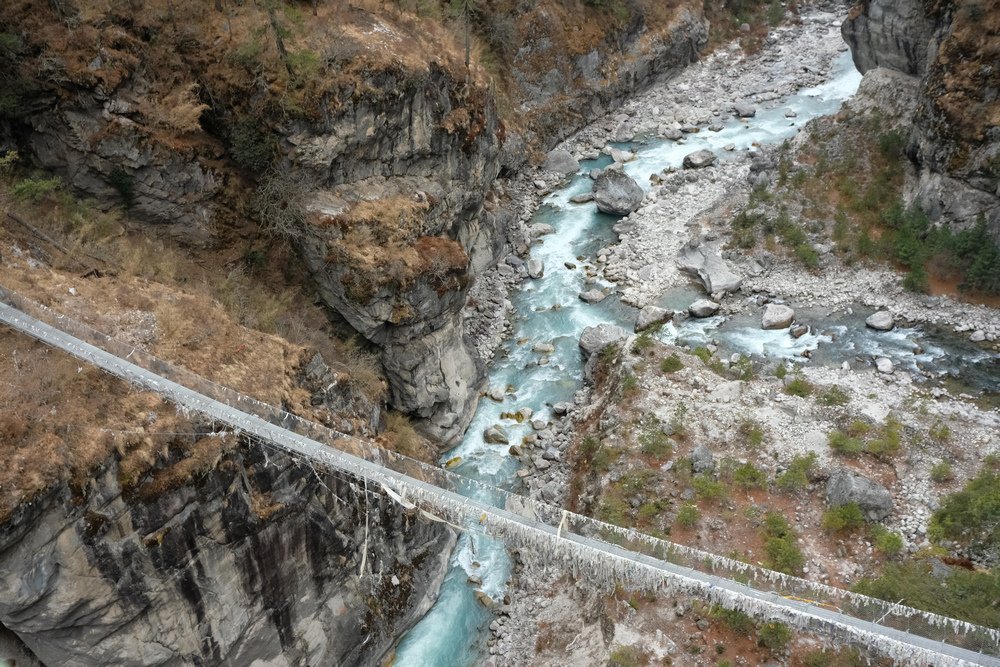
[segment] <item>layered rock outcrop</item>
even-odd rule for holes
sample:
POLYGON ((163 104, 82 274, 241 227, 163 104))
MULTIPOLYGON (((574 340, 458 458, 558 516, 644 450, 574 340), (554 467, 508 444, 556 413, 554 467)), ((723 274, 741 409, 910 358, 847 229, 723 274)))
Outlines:
POLYGON ((419 519, 362 482, 338 475, 318 474, 307 466, 251 445, 224 454, 218 464, 196 481, 161 487, 124 485, 116 462, 94 475, 85 488, 56 487, 29 504, 24 504, 0 529, 0 623, 17 635, 45 665, 141 664, 146 665, 219 664, 317 665, 373 663, 390 647, 394 638, 425 611, 444 571, 452 542, 445 526, 419 519))
MULTIPOLYGON (((932 219, 967 228, 983 217, 993 238, 1000 240, 1000 70, 995 65, 1000 43, 1000 1, 964 2, 954 0, 942 2, 866 0, 854 8, 842 29, 860 72, 865 73, 882 67, 913 77, 911 85, 919 91, 918 102, 913 114, 907 152, 916 169, 917 179, 908 192, 908 198, 919 203, 932 219)), ((892 85, 900 85, 898 76, 892 85)))

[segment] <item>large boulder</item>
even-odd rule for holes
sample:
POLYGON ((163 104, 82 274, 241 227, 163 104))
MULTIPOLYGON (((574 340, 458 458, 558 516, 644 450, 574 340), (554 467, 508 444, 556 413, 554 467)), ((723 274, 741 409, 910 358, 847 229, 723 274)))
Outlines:
POLYGON ((720 308, 720 304, 707 299, 699 299, 689 305, 688 310, 689 314, 693 317, 700 318, 710 317, 716 314, 720 308))
POLYGON ((575 174, 579 169, 579 162, 575 159, 571 153, 563 149, 556 149, 549 152, 543 167, 544 171, 565 175, 575 174))
POLYGON ((583 301, 589 304, 597 303, 604 300, 607 295, 602 291, 595 289, 590 289, 579 294, 579 298, 583 301))
POLYGON ((625 216, 636 210, 643 200, 644 192, 636 181, 623 172, 616 169, 605 169, 596 180, 593 187, 597 208, 601 211, 612 215, 625 216))
POLYGON ((871 480, 851 470, 841 468, 833 472, 827 482, 826 497, 828 504, 833 507, 854 503, 858 505, 867 520, 872 521, 880 521, 886 518, 891 513, 893 505, 891 494, 886 488, 871 480))
POLYGON ((673 313, 665 309, 655 306, 646 306, 641 310, 636 319, 634 330, 638 333, 646 330, 651 329, 668 321, 672 318, 673 313))
POLYGON ((695 243, 688 243, 678 254, 676 260, 677 265, 680 270, 698 277, 709 294, 714 294, 722 292, 734 292, 739 289, 743 279, 734 272, 715 250, 700 247, 695 243))
POLYGON ((579 340, 579 345, 585 356, 589 357, 594 354, 599 353, 609 346, 618 343, 627 338, 628 334, 623 328, 612 324, 603 323, 598 325, 585 328, 582 333, 579 340))
POLYGON ((762 329, 768 330, 788 328, 792 323, 796 314, 793 309, 786 305, 770 303, 766 305, 762 315, 761 324, 762 329))
POLYGON ((893 329, 895 324, 892 314, 888 311, 883 310, 875 313, 868 317, 865 322, 867 327, 881 331, 889 331, 893 329))
POLYGON ((735 103, 732 108, 735 114, 740 118, 747 118, 754 117, 756 113, 756 108, 754 105, 747 103, 735 103))
POLYGON ((544 274, 544 265, 541 259, 530 258, 527 262, 527 270, 528 276, 532 279, 540 279, 544 274))
POLYGON ((699 169, 707 167, 713 164, 716 160, 716 155, 711 151, 707 149, 703 149, 686 155, 683 159, 683 168, 699 169))

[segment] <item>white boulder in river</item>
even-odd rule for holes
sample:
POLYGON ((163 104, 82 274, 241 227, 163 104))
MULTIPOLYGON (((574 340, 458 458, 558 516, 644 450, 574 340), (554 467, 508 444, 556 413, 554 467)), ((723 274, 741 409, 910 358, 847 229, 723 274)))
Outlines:
POLYGON ((539 259, 532 258, 527 261, 527 273, 531 279, 538 279, 544 276, 544 267, 543 262, 539 259))
POLYGON ((716 160, 716 156, 711 150, 703 149, 689 154, 683 158, 683 168, 697 169, 707 167, 713 164, 716 160))
POLYGON ((644 192, 636 181, 623 172, 616 169, 605 169, 595 181, 593 187, 597 208, 601 211, 612 215, 625 216, 636 210, 642 202, 644 197, 644 192))
POLYGON ((665 309, 655 306, 650 305, 643 308, 638 315, 635 323, 634 330, 638 333, 655 327, 669 321, 672 317, 673 313, 665 309))
POLYGON ((579 298, 585 302, 591 304, 600 302, 606 298, 606 294, 599 290, 594 289, 583 292, 579 294, 579 298))
POLYGON ((608 346, 619 342, 628 337, 628 333, 622 328, 616 325, 603 323, 598 325, 585 328, 582 333, 579 340, 579 345, 586 356, 601 352, 608 346))
POLYGON ((894 371, 894 366, 892 361, 888 358, 884 357, 879 357, 875 362, 878 372, 885 374, 892 374, 894 371))
POLYGON ((880 331, 888 331, 893 329, 895 324, 892 314, 888 311, 883 310, 875 313, 868 317, 865 322, 868 327, 880 331))
POLYGON ((766 305, 762 315, 761 326, 764 330, 783 329, 789 327, 793 322, 795 314, 793 309, 786 305, 770 303, 766 305))
POLYGON ((697 318, 702 318, 709 317, 717 313, 720 307, 720 304, 707 299, 699 299, 692 303, 688 308, 690 315, 697 318))

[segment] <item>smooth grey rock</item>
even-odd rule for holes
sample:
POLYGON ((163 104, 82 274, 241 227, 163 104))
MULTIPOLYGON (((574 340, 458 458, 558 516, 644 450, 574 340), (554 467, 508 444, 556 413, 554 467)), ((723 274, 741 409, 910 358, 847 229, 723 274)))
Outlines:
POLYGON ((528 276, 533 279, 539 279, 543 277, 544 273, 544 266, 542 260, 535 258, 529 258, 526 265, 528 276))
POLYGON ((865 321, 866 326, 873 329, 881 331, 888 331, 893 329, 895 325, 893 315, 888 311, 883 310, 870 315, 865 321))
POLYGON ((579 162, 575 159, 571 153, 563 149, 554 149, 548 153, 546 160, 543 167, 544 171, 565 175, 575 174, 579 169, 579 162))
POLYGON ((569 201, 572 203, 579 204, 587 203, 595 200, 595 196, 593 192, 586 192, 570 197, 569 201))
POLYGON ((499 426, 492 426, 484 430, 483 437, 485 442, 492 444, 509 444, 508 437, 504 429, 499 426))
POLYGON ((792 323, 796 314, 793 309, 786 305, 770 303, 765 306, 762 316, 761 323, 761 328, 766 330, 783 329, 789 327, 792 323))
POLYGON ((533 346, 532 350, 536 353, 546 354, 550 354, 555 351, 555 347, 550 343, 538 343, 533 346))
POLYGON ((544 223, 536 223, 529 225, 526 229, 529 237, 533 239, 553 233, 554 229, 551 225, 544 223))
POLYGON ((877 371, 884 374, 894 374, 894 364, 889 358, 883 357, 875 359, 875 363, 877 371))
POLYGON ((593 187, 597 208, 601 211, 613 215, 624 216, 636 210, 640 205, 644 196, 644 192, 639 184, 625 173, 617 170, 607 169, 596 180, 593 187))
POLYGON ((720 308, 720 304, 707 299, 699 299, 688 306, 688 311, 692 317, 703 318, 712 316, 716 314, 720 308))
POLYGON ((982 342, 986 340, 986 333, 982 330, 975 330, 969 337, 970 342, 982 342))
POLYGON ((756 108, 754 105, 747 103, 735 103, 732 108, 737 117, 742 118, 748 118, 756 116, 756 108))
POLYGON ((711 150, 703 149, 690 153, 683 158, 682 164, 684 168, 695 169, 705 168, 713 164, 716 160, 716 156, 711 150))
POLYGON ((710 449, 704 444, 700 444, 693 450, 691 455, 692 467, 695 473, 710 473, 714 471, 716 463, 714 455, 710 449))
POLYGON ((600 352, 609 346, 620 342, 628 337, 628 333, 622 328, 618 326, 606 323, 603 323, 598 325, 585 328, 581 334, 579 341, 579 345, 586 357, 600 352))
POLYGON ((673 128, 669 128, 663 132, 663 137, 669 140, 677 141, 683 138, 684 134, 679 129, 673 128))
POLYGON ((677 265, 680 270, 698 277, 709 295, 724 292, 734 292, 739 289, 743 279, 734 272, 727 262, 720 257, 717 251, 702 248, 688 243, 678 254, 676 260, 677 265))
POLYGON ((559 402, 553 405, 553 412, 557 415, 564 415, 568 413, 572 406, 569 402, 559 402))
POLYGON ((662 308, 654 306, 646 306, 641 310, 636 319, 634 330, 638 333, 657 326, 669 321, 672 317, 672 312, 662 308))
POLYGON ((601 291, 596 289, 583 292, 579 294, 580 300, 590 304, 597 303, 604 300, 607 295, 601 291))
POLYGON ((851 470, 842 468, 833 472, 827 482, 826 491, 826 499, 828 504, 834 507, 856 502, 868 521, 880 521, 888 517, 892 510, 893 504, 891 495, 887 489, 866 477, 851 470))

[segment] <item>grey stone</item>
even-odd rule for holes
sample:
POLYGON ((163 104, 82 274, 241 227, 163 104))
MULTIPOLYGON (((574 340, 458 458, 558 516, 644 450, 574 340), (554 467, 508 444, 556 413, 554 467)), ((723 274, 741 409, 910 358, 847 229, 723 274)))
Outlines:
POLYGON ((714 471, 716 463, 714 455, 710 449, 702 443, 693 450, 691 455, 692 467, 695 473, 710 473, 714 471))
POLYGON ((550 354, 555 351, 555 347, 550 343, 538 343, 533 346, 532 350, 537 353, 544 354, 550 354))
POLYGON ((732 108, 737 117, 742 118, 748 118, 756 116, 756 108, 754 105, 747 103, 735 103, 732 108))
POLYGON ((692 317, 703 318, 712 316, 716 314, 720 308, 720 304, 707 299, 699 299, 694 302, 688 307, 688 311, 692 317))
POLYGON ((587 203, 595 200, 595 196, 593 192, 586 192, 570 197, 569 201, 572 203, 579 204, 587 203))
POLYGON ((593 187, 597 208, 601 211, 612 215, 625 216, 637 209, 643 200, 644 192, 637 182, 626 174, 617 170, 607 169, 596 180, 593 187))
POLYGON ((556 173, 564 176, 576 173, 579 169, 579 162, 574 158, 572 154, 563 149, 556 149, 549 152, 543 167, 544 171, 556 173))
POLYGON ((789 327, 793 322, 795 315, 794 310, 786 305, 770 303, 766 305, 763 312, 761 320, 761 328, 766 330, 781 329, 789 327))
POLYGON ((894 364, 889 358, 883 357, 875 359, 875 363, 877 371, 884 374, 892 374, 894 371, 894 364))
POLYGON ((535 223, 528 226, 526 229, 528 236, 533 239, 553 233, 554 229, 551 225, 543 223, 535 223))
POLYGON ((528 274, 531 279, 540 279, 544 274, 544 266, 542 260, 535 258, 529 258, 526 264, 528 274))
POLYGON ((827 482, 826 491, 826 499, 829 505, 835 507, 856 502, 868 521, 880 521, 888 517, 892 510, 893 504, 891 495, 887 489, 866 477, 851 470, 842 468, 832 472, 827 482))
POLYGON ((583 292, 579 294, 579 298, 583 301, 590 304, 597 303, 605 299, 607 295, 601 291, 595 289, 583 292))
POLYGON ((603 323, 598 325, 585 328, 581 334, 579 341, 579 345, 586 357, 593 355, 602 351, 609 346, 620 342, 628 337, 628 333, 623 328, 611 324, 603 323))
POLYGON ((969 337, 970 342, 982 342, 986 340, 986 333, 982 330, 975 330, 969 337))
POLYGON ((672 317, 672 312, 665 309, 654 306, 646 306, 640 312, 637 317, 634 328, 635 332, 641 332, 657 326, 669 321, 672 317))
POLYGON ((485 442, 492 444, 509 444, 509 439, 504 429, 499 426, 491 426, 484 431, 483 436, 485 442))
POLYGON ((888 331, 893 329, 895 325, 894 319, 892 315, 889 311, 882 310, 870 315, 865 321, 867 327, 881 331, 888 331))
POLYGON ((716 155, 710 150, 706 149, 702 149, 689 154, 684 157, 682 162, 683 168, 696 169, 704 168, 713 164, 716 160, 716 155))
POLYGON ((689 242, 678 254, 676 260, 677 265, 680 270, 698 277, 709 294, 715 294, 723 292, 736 292, 742 283, 742 278, 734 272, 727 262, 721 258, 715 250, 705 249, 689 242))

